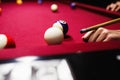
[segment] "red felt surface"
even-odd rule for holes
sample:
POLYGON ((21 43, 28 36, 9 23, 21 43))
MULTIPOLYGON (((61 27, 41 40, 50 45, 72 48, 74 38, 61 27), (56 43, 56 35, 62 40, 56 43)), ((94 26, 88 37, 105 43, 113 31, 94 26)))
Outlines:
MULTIPOLYGON (((80 29, 91 26, 113 19, 111 13, 113 12, 107 13, 111 15, 111 17, 106 16, 92 11, 88 10, 84 8, 77 7, 75 10, 71 9, 69 5, 60 3, 58 2, 47 2, 47 1, 41 4, 37 4, 36 2, 25 2, 21 5, 17 5, 17 4, 13 2, 9 3, 2 3, 1 5, 2 9, 2 13, 0 17, 0 33, 10 35, 14 40, 16 44, 16 48, 14 49, 21 48, 25 48, 25 49, 34 47, 39 46, 39 48, 44 47, 49 48, 45 41, 44 40, 44 34, 47 28, 52 27, 53 23, 57 21, 58 20, 64 20, 68 23, 69 27, 68 33, 67 34, 69 37, 63 40, 65 41, 61 42, 63 43, 58 45, 64 46, 64 45, 79 44, 84 43, 85 46, 88 43, 82 42, 84 41, 80 38, 84 35, 82 34, 80 34, 80 29), (58 12, 53 13, 50 9, 51 4, 52 4, 54 3, 58 4, 58 12)), ((120 23, 116 23, 108 26, 105 28, 114 29, 120 29, 120 23)), ((94 7, 95 9, 99 11, 100 8, 94 7)), ((53 45, 54 47, 59 46, 57 45, 53 45)), ((119 13, 116 14, 114 14, 119 16, 119 13)), ((104 9, 101 10, 105 11, 104 9)), ((64 53, 64 50, 60 50, 63 51, 64 53)), ((68 48, 67 48, 68 50, 70 49, 68 48)), ((24 53, 25 52, 21 53, 24 54, 24 53)), ((46 52, 47 54, 47 49, 46 52)), ((2 51, 1 52, 2 54, 2 51)), ((16 53, 17 55, 17 52, 16 53)))
MULTIPOLYGON (((113 42, 109 42, 101 43, 103 42, 96 43, 92 43, 86 44, 88 43, 84 44, 86 43, 76 43, 65 45, 61 45, 49 46, 45 47, 47 46, 41 46, 43 47, 39 46, 32 47, 26 48, 22 48, 10 49, 12 48, 8 49, 2 50, 0 52, 0 60, 7 60, 16 58, 20 57, 31 56, 41 56, 39 57, 47 56, 51 56, 51 57, 53 56, 60 55, 58 56, 63 55, 80 54, 92 52, 97 51, 111 50, 120 49, 120 41, 111 41, 113 42)), ((56 57, 52 57, 54 58, 56 57)))

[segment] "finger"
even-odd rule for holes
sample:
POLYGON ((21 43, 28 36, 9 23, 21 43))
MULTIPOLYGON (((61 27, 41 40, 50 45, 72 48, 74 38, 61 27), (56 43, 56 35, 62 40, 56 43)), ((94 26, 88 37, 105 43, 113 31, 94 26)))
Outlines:
POLYGON ((111 10, 111 9, 114 4, 115 3, 112 3, 106 7, 106 10, 111 10))
POLYGON ((91 36, 94 31, 90 31, 86 33, 82 38, 85 42, 88 42, 89 37, 91 36))
POLYGON ((108 33, 108 30, 105 29, 99 36, 96 40, 96 42, 100 42, 105 40, 104 39, 107 37, 108 33))
POLYGON ((109 5, 106 9, 112 11, 114 11, 117 6, 117 5, 113 3, 109 5))
POLYGON ((114 4, 113 6, 112 4, 111 11, 115 11, 115 10, 117 6, 117 5, 114 4))
POLYGON ((110 37, 106 37, 103 41, 104 42, 110 41, 112 39, 110 37))
POLYGON ((106 8, 106 10, 110 10, 111 8, 111 6, 109 4, 106 8))
POLYGON ((120 10, 120 6, 116 7, 115 11, 119 11, 120 10))
POLYGON ((96 30, 93 35, 90 36, 89 41, 90 42, 96 42, 96 40, 99 36, 103 30, 105 28, 100 28, 96 30))

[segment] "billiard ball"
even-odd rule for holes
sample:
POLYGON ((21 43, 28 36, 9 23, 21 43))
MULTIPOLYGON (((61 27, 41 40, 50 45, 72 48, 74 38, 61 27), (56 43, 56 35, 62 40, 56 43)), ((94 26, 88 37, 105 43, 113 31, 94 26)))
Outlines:
POLYGON ((52 27, 54 27, 58 28, 63 31, 63 28, 61 24, 57 21, 57 22, 54 23, 52 27))
POLYGON ((2 13, 2 8, 0 8, 0 16, 2 13))
POLYGON ((38 0, 38 4, 42 4, 43 0, 38 0))
POLYGON ((45 32, 44 37, 44 39, 47 43, 47 44, 51 45, 52 44, 58 44, 62 43, 62 42, 64 39, 64 35, 62 31, 63 30, 58 29, 60 28, 53 27, 48 28, 45 32))
POLYGON ((54 12, 56 12, 58 9, 58 5, 56 4, 52 4, 51 6, 51 10, 54 12))
POLYGON ((71 2, 70 5, 71 8, 74 9, 76 8, 76 3, 75 2, 71 2))
POLYGON ((16 2, 19 6, 20 5, 23 3, 22 0, 16 0, 16 2))
POLYGON ((68 31, 68 25, 66 21, 62 20, 59 20, 53 24, 53 27, 57 27, 61 29, 63 32, 65 36, 68 31))
POLYGON ((9 36, 4 34, 0 34, 0 49, 7 48, 15 48, 16 47, 15 44, 14 40, 9 36))

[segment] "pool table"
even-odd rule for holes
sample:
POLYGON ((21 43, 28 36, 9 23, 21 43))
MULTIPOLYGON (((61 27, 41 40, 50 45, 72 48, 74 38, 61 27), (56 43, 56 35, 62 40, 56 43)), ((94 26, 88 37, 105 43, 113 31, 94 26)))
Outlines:
MULTIPOLYGON (((0 34, 6 34, 12 37, 15 42, 16 46, 15 48, 11 48, 5 49, 0 50, 0 59, 9 59, 18 57, 23 56, 27 56, 36 55, 43 56, 50 55, 65 54, 63 53, 69 54, 75 52, 79 53, 82 52, 86 52, 100 50, 106 50, 116 49, 120 48, 120 42, 118 41, 109 42, 101 43, 103 42, 95 43, 87 43, 83 41, 81 37, 85 34, 80 34, 80 30, 84 28, 88 27, 116 18, 120 17, 120 13, 119 12, 115 12, 107 11, 105 9, 98 7, 81 3, 79 2, 76 3, 76 8, 74 9, 73 10, 70 6, 70 2, 67 1, 67 2, 59 0, 44 0, 43 3, 39 4, 35 1, 29 1, 25 0, 27 1, 23 1, 23 4, 19 5, 14 1, 4 2, 1 3, 0 6, 2 8, 2 12, 0 16, 0 34), (44 34, 46 30, 52 26, 57 20, 64 20, 68 23, 69 29, 66 35, 65 36, 64 40, 61 44, 53 45, 49 45, 45 42, 44 38, 44 34), (50 8, 53 3, 57 4, 58 6, 58 11, 56 12, 52 12, 50 8)), ((120 29, 120 23, 116 23, 105 27, 111 29, 120 29)))

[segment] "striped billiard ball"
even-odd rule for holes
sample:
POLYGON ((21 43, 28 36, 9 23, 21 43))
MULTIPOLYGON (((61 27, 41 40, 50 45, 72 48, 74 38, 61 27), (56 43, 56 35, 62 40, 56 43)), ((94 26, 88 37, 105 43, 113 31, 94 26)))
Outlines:
POLYGON ((54 27, 60 28, 63 32, 65 36, 66 35, 68 31, 68 25, 66 21, 62 20, 59 20, 53 24, 53 28, 54 27))

